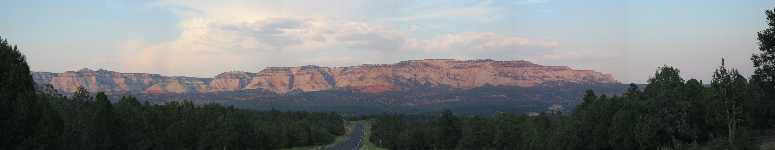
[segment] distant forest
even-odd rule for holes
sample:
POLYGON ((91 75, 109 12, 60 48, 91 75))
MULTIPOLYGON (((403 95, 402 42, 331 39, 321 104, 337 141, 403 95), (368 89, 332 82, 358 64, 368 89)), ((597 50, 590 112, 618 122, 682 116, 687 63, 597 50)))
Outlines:
POLYGON ((0 39, 0 149, 5 150, 56 149, 89 150, 94 149, 105 150, 178 149, 274 149, 325 144, 333 142, 335 137, 345 134, 344 120, 339 114, 333 113, 286 112, 272 111, 261 112, 222 106, 217 104, 195 105, 190 101, 172 102, 161 105, 142 103, 132 96, 123 97, 116 103, 111 103, 105 93, 97 93, 93 96, 82 87, 70 97, 61 96, 51 92, 36 91, 25 59, 16 46, 11 46, 5 39, 0 39))
MULTIPOLYGON (((593 89, 598 93, 611 95, 624 93, 629 85, 616 83, 598 83, 592 84, 570 83, 559 83, 554 82, 532 87, 504 86, 484 86, 471 89, 452 89, 448 87, 419 87, 408 89, 378 93, 365 93, 348 90, 336 90, 316 91, 292 93, 281 95, 274 93, 255 90, 249 90, 209 93, 181 94, 134 94, 140 100, 160 104, 173 101, 188 100, 198 104, 218 103, 244 109, 249 109, 265 111, 271 110, 323 112, 336 112, 347 115, 370 115, 384 113, 420 114, 435 113, 448 109, 458 114, 483 115, 491 116, 497 112, 514 113, 543 112, 554 105, 565 111, 570 111, 581 103, 580 99, 588 89, 593 89)), ((113 95, 110 99, 119 99, 121 95, 113 95)))

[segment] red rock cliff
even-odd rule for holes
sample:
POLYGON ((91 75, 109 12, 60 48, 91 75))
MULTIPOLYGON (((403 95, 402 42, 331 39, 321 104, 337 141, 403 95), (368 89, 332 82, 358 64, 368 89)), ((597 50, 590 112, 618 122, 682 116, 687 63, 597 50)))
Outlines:
POLYGON ((262 70, 257 73, 239 72, 228 72, 220 74, 213 78, 169 77, 156 74, 132 73, 121 73, 103 70, 96 71, 85 69, 60 73, 36 72, 32 74, 38 84, 50 84, 56 89, 62 92, 74 92, 80 85, 92 91, 104 91, 110 93, 180 93, 234 91, 252 89, 261 89, 278 93, 284 93, 295 90, 302 91, 317 91, 335 89, 348 89, 364 92, 382 92, 412 88, 416 86, 447 86, 453 88, 468 89, 488 85, 520 86, 525 87, 533 86, 548 82, 560 81, 578 83, 617 83, 611 75, 589 70, 576 70, 562 66, 543 66, 524 61, 464 60, 440 59, 428 59, 403 61, 395 64, 367 64, 358 66, 342 67, 326 67, 312 66, 290 67, 270 67, 262 70))

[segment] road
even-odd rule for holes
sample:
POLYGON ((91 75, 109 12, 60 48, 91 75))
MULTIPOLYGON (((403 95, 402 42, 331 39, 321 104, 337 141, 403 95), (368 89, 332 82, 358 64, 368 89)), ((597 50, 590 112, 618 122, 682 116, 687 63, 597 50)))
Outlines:
POLYGON ((362 145, 362 140, 364 139, 365 129, 363 123, 359 122, 357 122, 353 127, 349 138, 345 141, 328 148, 327 150, 359 150, 362 145))

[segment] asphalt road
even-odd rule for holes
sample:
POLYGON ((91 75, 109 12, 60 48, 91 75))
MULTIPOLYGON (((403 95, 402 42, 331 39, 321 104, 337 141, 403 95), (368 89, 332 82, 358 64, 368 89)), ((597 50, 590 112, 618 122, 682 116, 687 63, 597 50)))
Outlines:
POLYGON ((360 121, 353 126, 352 131, 349 138, 345 141, 328 148, 328 150, 359 150, 362 145, 362 141, 364 138, 365 130, 364 126, 360 121))

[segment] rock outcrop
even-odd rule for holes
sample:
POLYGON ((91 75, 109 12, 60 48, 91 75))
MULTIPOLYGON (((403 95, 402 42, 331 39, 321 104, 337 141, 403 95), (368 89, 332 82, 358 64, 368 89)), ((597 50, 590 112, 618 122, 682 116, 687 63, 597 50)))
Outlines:
POLYGON ((80 85, 91 91, 103 91, 109 93, 148 93, 152 94, 171 93, 193 93, 250 90, 256 89, 270 91, 283 94, 292 91, 317 91, 337 89, 347 89, 364 92, 381 92, 408 89, 420 86, 442 86, 460 89, 469 89, 489 85, 496 85, 530 87, 549 82, 593 83, 617 83, 611 75, 588 70, 576 70, 563 66, 544 66, 525 61, 464 60, 440 59, 427 59, 403 61, 395 64, 366 64, 358 66, 342 67, 324 67, 314 66, 288 67, 268 67, 256 73, 242 72, 226 72, 218 75, 213 78, 171 77, 156 74, 134 73, 122 73, 104 70, 96 70, 84 69, 77 71, 69 71, 62 73, 38 72, 33 73, 34 80, 39 84, 50 84, 58 91, 67 93, 74 92, 80 85))

